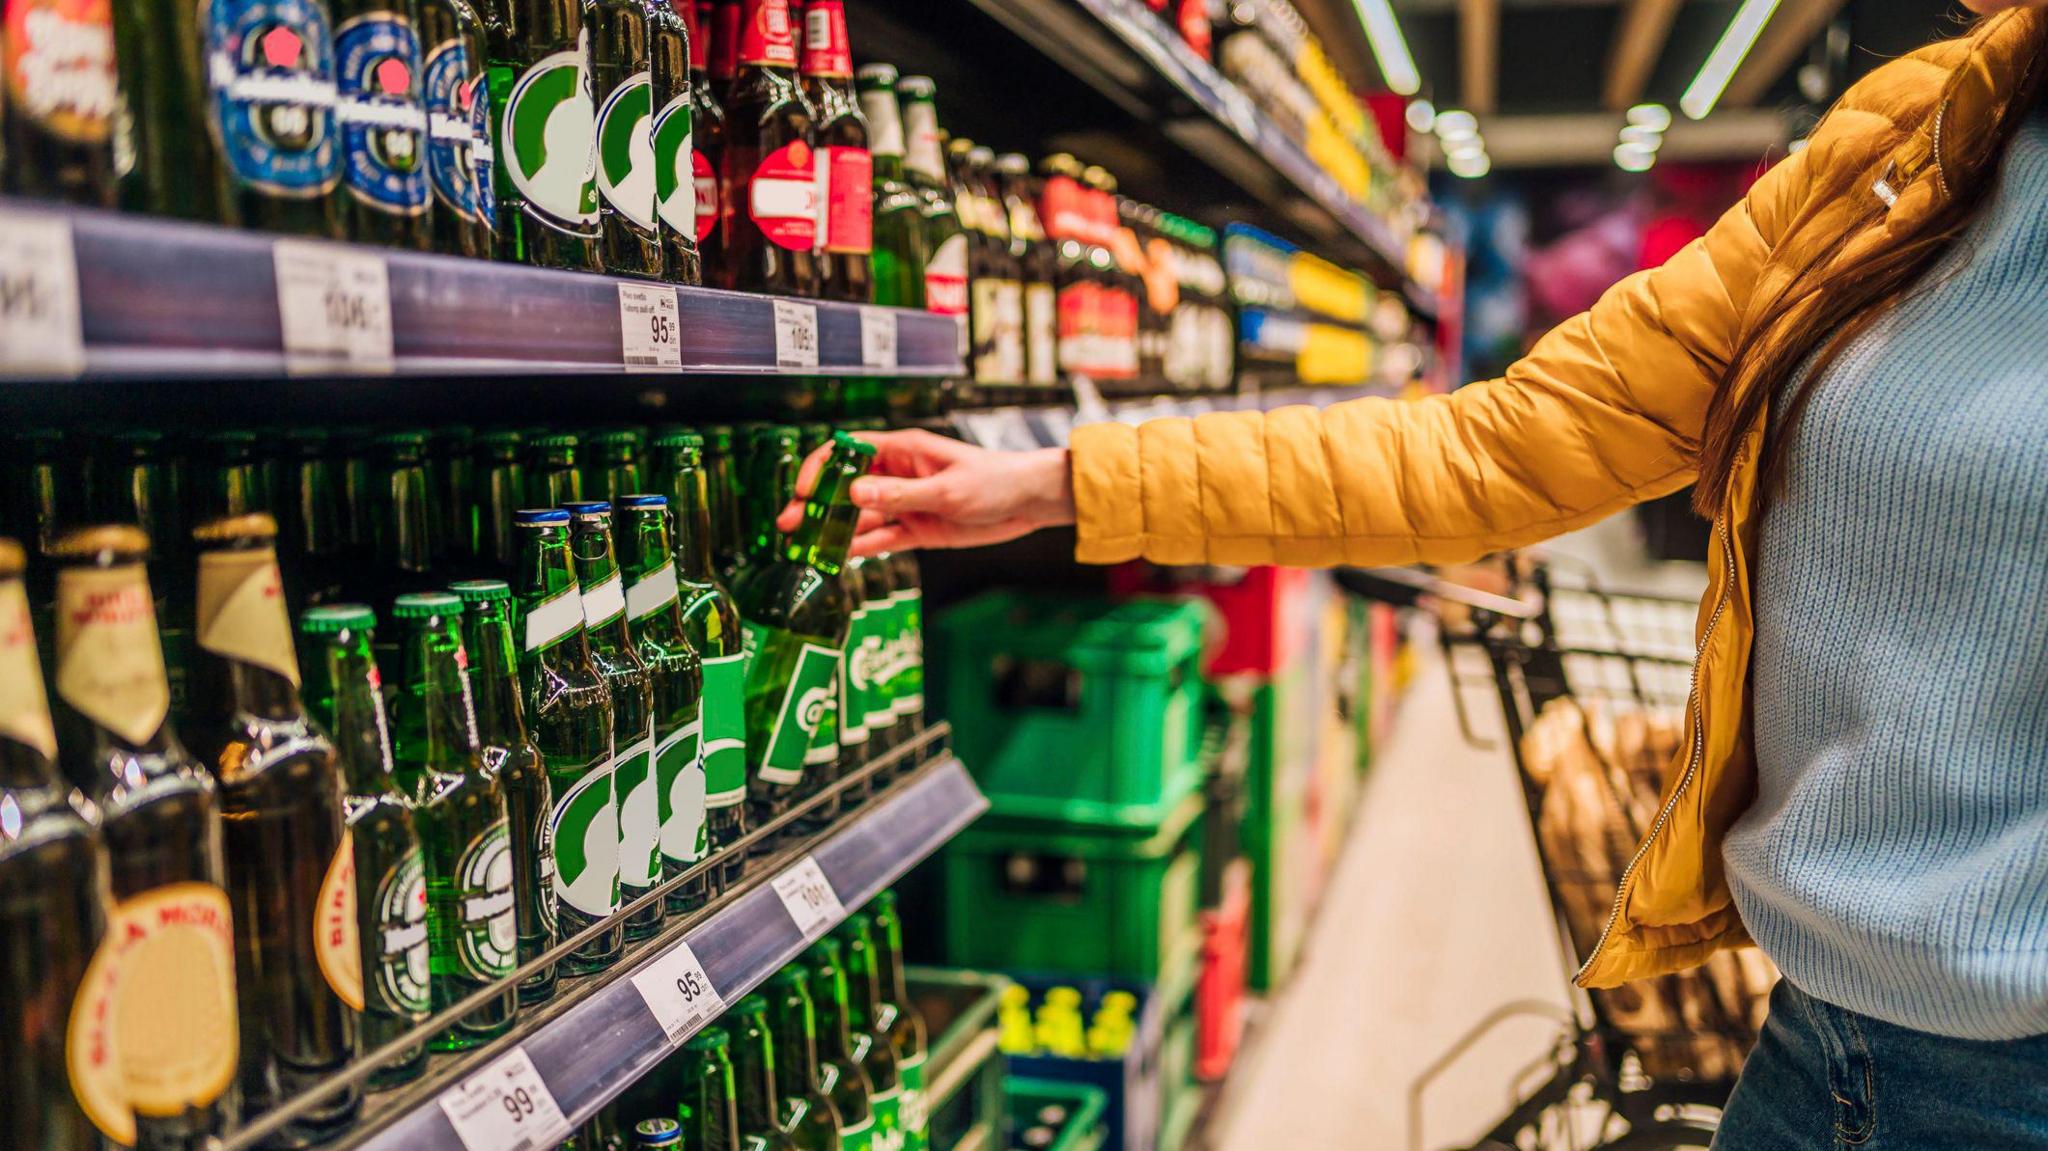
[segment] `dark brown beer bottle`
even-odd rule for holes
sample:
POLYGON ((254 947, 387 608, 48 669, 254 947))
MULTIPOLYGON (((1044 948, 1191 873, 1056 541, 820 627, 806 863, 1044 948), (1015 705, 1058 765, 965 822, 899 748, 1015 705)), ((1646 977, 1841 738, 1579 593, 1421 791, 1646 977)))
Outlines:
POLYGON ((843 0, 807 0, 804 11, 804 36, 801 70, 805 92, 816 112, 815 141, 821 200, 819 207, 820 293, 824 298, 865 303, 873 298, 872 254, 874 205, 873 164, 869 149, 869 128, 854 90, 852 60, 843 0))
POLYGON ((737 71, 730 97, 725 102, 728 121, 721 180, 722 222, 725 232, 725 288, 810 297, 818 293, 818 262, 815 250, 818 222, 818 192, 813 153, 814 111, 798 83, 796 47, 788 0, 746 0, 736 53, 737 71))

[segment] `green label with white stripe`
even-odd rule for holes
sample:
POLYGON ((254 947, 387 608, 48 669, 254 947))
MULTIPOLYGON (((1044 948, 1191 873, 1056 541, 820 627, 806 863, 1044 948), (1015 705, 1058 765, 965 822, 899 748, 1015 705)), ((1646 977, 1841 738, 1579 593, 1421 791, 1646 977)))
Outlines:
POLYGON ((744 801, 746 794, 747 751, 745 709, 745 662, 742 653, 703 660, 703 751, 706 806, 713 808, 731 807, 744 801))
POLYGON ((708 848, 706 824, 706 778, 701 744, 702 722, 694 721, 679 727, 662 740, 655 750, 656 775, 661 801, 660 851, 668 862, 686 865, 703 859, 708 848))

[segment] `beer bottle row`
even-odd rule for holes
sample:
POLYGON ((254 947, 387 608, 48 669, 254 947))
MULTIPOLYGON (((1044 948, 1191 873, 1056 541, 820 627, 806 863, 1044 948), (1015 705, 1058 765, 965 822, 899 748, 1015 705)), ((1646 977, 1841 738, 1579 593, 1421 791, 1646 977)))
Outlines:
MULTIPOLYGON (((0 770, 0 901, 11 980, 0 986, 5 1042, 29 1058, 0 1078, 6 1105, 49 1147, 94 1146, 92 1129, 126 1145, 190 1145, 273 1106, 484 989, 500 992, 374 1073, 371 1090, 418 1076, 427 1050, 461 1050, 504 1034, 522 1005, 551 995, 558 972, 534 961, 563 938, 585 936, 563 965, 571 976, 603 969, 671 913, 696 907, 744 870, 740 838, 891 747, 921 724, 914 564, 906 557, 847 562, 855 512, 845 492, 874 449, 841 433, 793 537, 771 523, 793 485, 796 434, 778 427, 748 456, 759 514, 729 597, 715 568, 712 485, 697 432, 659 434, 669 495, 629 491, 610 501, 578 499, 579 471, 548 474, 539 490, 565 491, 561 506, 512 511, 513 579, 465 579, 391 595, 385 617, 362 603, 328 602, 300 609, 296 646, 287 605, 305 602, 292 573, 319 573, 303 551, 280 570, 275 519, 244 509, 206 518, 190 532, 193 579, 166 573, 192 608, 189 629, 158 628, 182 609, 151 590, 152 538, 133 523, 61 528, 38 535, 38 565, 55 568, 47 605, 23 582, 28 557, 12 542, 0 547, 0 770), (34 637, 53 634, 49 707, 34 637), (723 856, 655 900, 654 887, 723 856)), ((381 473, 380 587, 425 575, 433 517, 416 436, 401 435, 381 473)), ((288 1142, 316 1142, 349 1124, 359 1100, 343 1091, 287 1127, 288 1142)), ((253 504, 265 489, 252 465, 236 462, 201 486, 253 504)), ((886 780, 863 779, 805 817, 820 824, 886 780)), ((639 487, 626 434, 599 480, 639 487)), ((145 463, 118 474, 134 493, 162 497, 161 469, 145 463)), ((305 519, 324 519, 322 484, 298 487, 305 519)), ((31 489, 54 497, 57 477, 30 467, 31 489)), ((135 500, 140 521, 174 505, 135 500)))

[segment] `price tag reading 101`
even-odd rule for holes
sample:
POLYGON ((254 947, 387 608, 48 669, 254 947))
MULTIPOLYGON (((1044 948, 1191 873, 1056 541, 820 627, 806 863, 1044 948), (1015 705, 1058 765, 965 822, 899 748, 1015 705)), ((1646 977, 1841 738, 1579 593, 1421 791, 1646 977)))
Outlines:
POLYGON ((814 857, 806 855, 801 861, 773 879, 772 884, 805 940, 816 939, 845 917, 846 910, 814 857))
POLYGON ((558 1103, 523 1048, 516 1048, 440 1095, 438 1102, 467 1151, 535 1151, 539 1148, 551 1148, 569 1133, 570 1126, 558 1103))

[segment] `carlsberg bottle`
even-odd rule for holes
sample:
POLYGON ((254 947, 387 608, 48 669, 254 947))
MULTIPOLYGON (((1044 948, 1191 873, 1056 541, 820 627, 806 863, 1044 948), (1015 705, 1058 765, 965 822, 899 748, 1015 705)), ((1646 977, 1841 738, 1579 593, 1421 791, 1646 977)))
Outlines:
MULTIPOLYGON (((558 508, 521 510, 514 514, 514 529, 519 539, 515 633, 521 648, 519 673, 530 730, 545 759, 554 807, 548 822, 542 864, 549 877, 548 892, 541 897, 542 912, 553 916, 556 936, 564 939, 612 916, 621 907, 618 871, 619 820, 612 775, 612 694, 593 664, 585 632, 582 600, 569 549, 569 513, 558 508)), ((563 962, 570 974, 603 970, 617 958, 623 942, 622 924, 615 923, 563 962)))
POLYGON ((834 437, 833 448, 805 508, 801 524, 787 542, 780 557, 751 568, 739 594, 747 654, 746 703, 750 776, 749 789, 754 819, 763 822, 779 817, 793 802, 828 781, 838 757, 837 704, 841 660, 853 607, 841 576, 859 513, 848 496, 851 482, 866 472, 875 454, 874 446, 842 433, 834 437))

